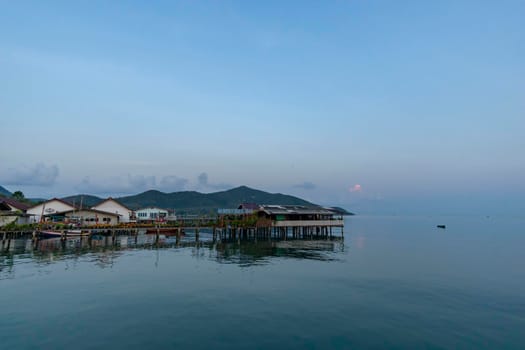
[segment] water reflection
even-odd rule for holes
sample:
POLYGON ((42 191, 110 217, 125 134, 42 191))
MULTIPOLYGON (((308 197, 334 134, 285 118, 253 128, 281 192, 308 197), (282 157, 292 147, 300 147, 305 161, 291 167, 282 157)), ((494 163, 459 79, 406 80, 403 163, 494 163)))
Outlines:
POLYGON ((287 241, 275 241, 243 242, 239 244, 229 243, 217 245, 215 249, 216 254, 215 259, 220 263, 228 263, 239 264, 240 266, 263 265, 269 263, 272 258, 286 258, 305 259, 325 261, 332 261, 338 259, 337 254, 344 251, 344 243, 340 240, 289 240, 287 241))
POLYGON ((13 239, 3 245, 0 249, 0 279, 14 278, 15 266, 22 264, 29 263, 40 265, 52 264, 58 261, 77 262, 80 257, 88 256, 88 260, 100 268, 112 268, 119 257, 132 250, 190 249, 192 257, 196 259, 208 259, 218 263, 235 264, 242 266, 262 265, 270 263, 272 259, 279 258, 302 259, 325 261, 333 261, 339 259, 338 255, 344 251, 344 243, 341 239, 301 240, 286 240, 278 241, 274 240, 252 241, 214 241, 211 235, 202 235, 198 240, 194 237, 188 236, 180 238, 150 235, 144 235, 111 237, 105 236, 94 236, 89 238, 70 238, 64 241, 58 238, 35 241, 28 239, 13 239))

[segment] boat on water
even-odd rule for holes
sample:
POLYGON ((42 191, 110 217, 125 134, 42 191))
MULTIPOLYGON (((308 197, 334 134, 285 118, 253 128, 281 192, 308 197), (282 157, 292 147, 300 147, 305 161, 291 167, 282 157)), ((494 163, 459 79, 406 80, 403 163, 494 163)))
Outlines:
POLYGON ((68 237, 74 237, 89 236, 90 234, 89 232, 80 230, 68 230, 62 231, 44 230, 40 230, 42 231, 38 231, 38 236, 41 238, 47 238, 68 237))

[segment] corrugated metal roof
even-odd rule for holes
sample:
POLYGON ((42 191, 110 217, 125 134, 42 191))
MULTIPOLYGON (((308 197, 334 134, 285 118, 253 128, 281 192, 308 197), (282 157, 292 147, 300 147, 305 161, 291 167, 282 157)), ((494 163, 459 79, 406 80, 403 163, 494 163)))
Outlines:
POLYGON ((270 215, 274 214, 277 215, 289 215, 293 214, 300 215, 333 215, 335 212, 322 208, 316 208, 294 205, 262 205, 261 208, 263 211, 270 215))

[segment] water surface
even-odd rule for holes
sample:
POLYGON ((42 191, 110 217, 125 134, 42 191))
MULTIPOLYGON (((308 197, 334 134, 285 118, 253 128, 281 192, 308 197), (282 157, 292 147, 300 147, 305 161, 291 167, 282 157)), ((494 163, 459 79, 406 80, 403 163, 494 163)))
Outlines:
POLYGON ((102 237, 90 241, 70 240, 64 244, 53 240, 41 241, 36 248, 27 240, 15 241, 0 253, 0 338, 3 349, 101 349, 185 348, 200 349, 346 349, 350 348, 521 349, 525 347, 525 240, 523 219, 437 217, 353 217, 347 220, 344 240, 259 241, 251 242, 214 243, 208 235, 202 235, 199 244, 191 236, 178 243, 172 238, 157 242, 150 236, 108 238, 102 237), (447 224, 446 230, 436 228, 436 224, 447 224))

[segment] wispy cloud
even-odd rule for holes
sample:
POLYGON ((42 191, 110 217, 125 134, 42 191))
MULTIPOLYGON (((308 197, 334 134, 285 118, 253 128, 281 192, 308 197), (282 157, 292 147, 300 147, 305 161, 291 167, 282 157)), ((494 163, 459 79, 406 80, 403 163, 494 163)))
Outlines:
POLYGON ((175 176, 165 176, 160 180, 159 189, 166 192, 173 192, 180 191, 186 189, 188 183, 188 179, 175 176))
POLYGON ((29 166, 25 165, 19 168, 9 168, 4 175, 0 177, 3 184, 8 185, 42 186, 46 187, 54 185, 59 174, 59 169, 57 165, 47 165, 43 163, 37 163, 35 166, 29 166))
POLYGON ((155 176, 135 175, 130 175, 124 176, 119 176, 103 179, 93 180, 89 177, 86 177, 74 188, 78 191, 93 194, 134 194, 153 189, 160 190, 166 192, 173 192, 185 189, 188 183, 187 179, 173 175, 161 177, 159 182, 155 176))
POLYGON ((233 187, 232 185, 225 183, 210 183, 209 180, 208 174, 206 172, 200 173, 197 178, 197 188, 201 190, 220 190, 227 189, 233 187))
POLYGON ((133 175, 129 175, 126 177, 117 176, 100 180, 93 180, 89 177, 85 177, 76 187, 76 190, 86 193, 93 194, 129 194, 143 191, 154 188, 156 184, 156 180, 154 176, 133 175))
POLYGON ((292 187, 304 189, 307 190, 312 190, 316 188, 316 185, 311 182, 303 182, 305 183, 295 185, 292 187))

